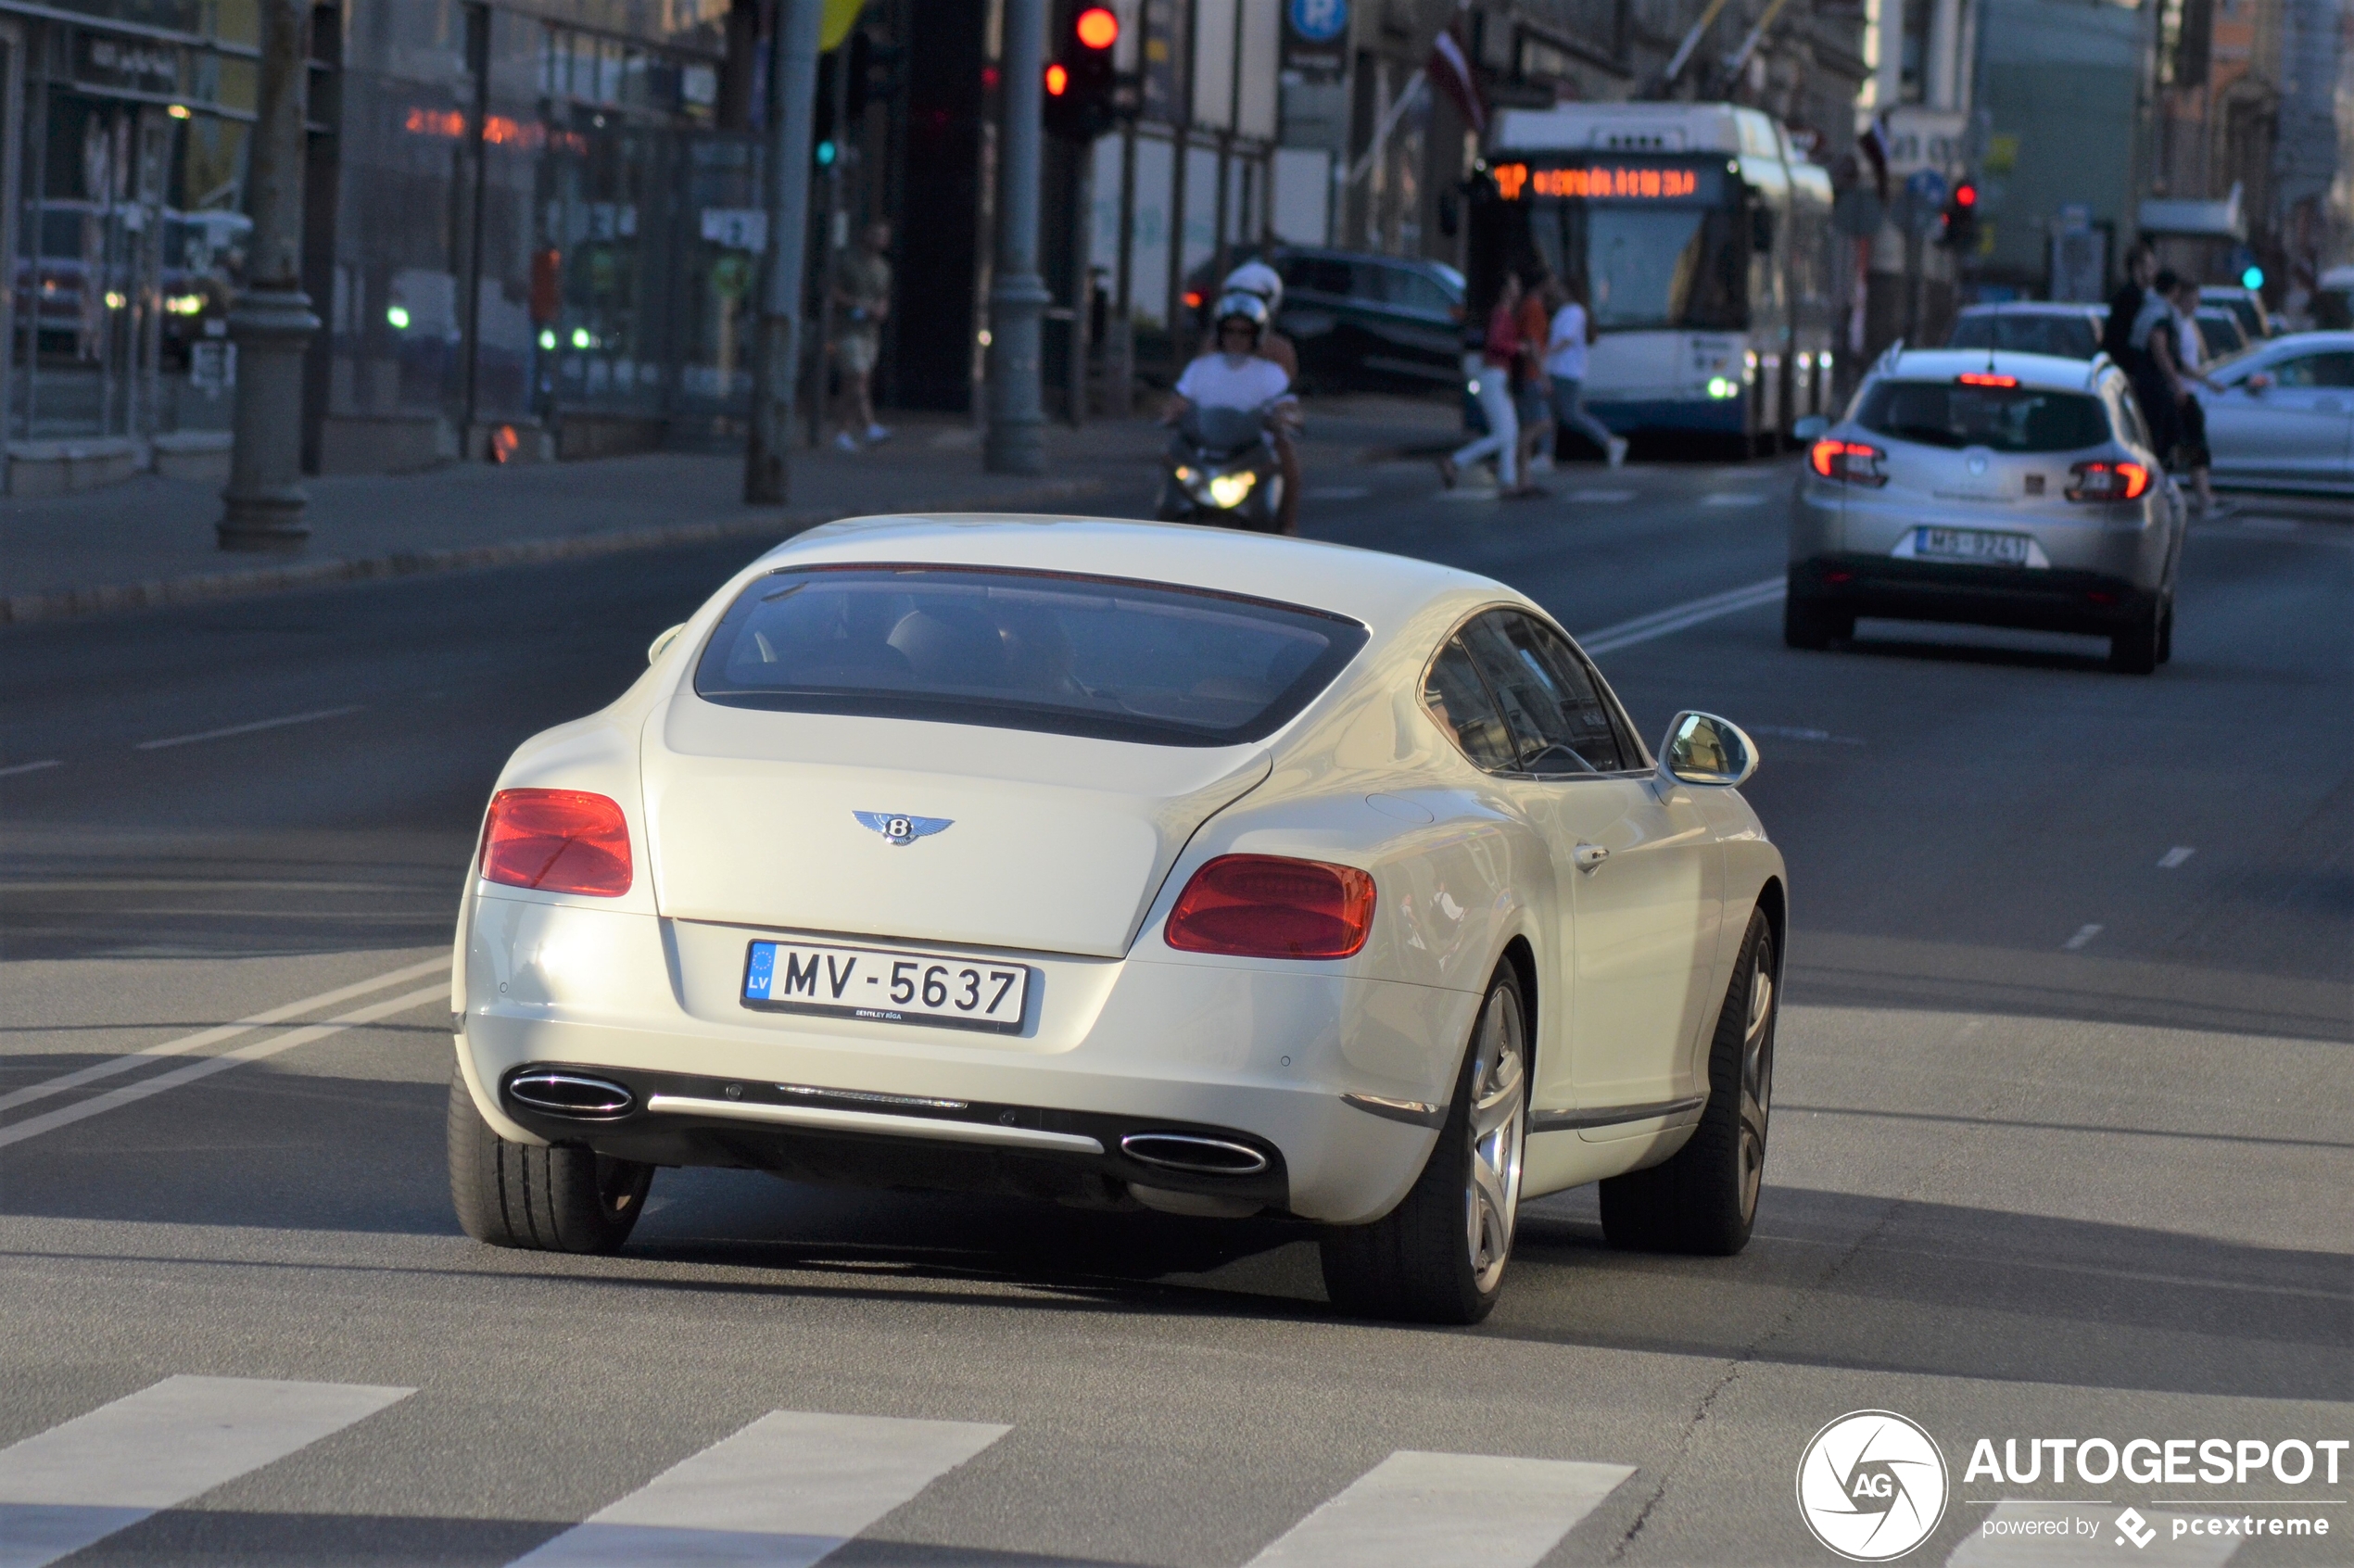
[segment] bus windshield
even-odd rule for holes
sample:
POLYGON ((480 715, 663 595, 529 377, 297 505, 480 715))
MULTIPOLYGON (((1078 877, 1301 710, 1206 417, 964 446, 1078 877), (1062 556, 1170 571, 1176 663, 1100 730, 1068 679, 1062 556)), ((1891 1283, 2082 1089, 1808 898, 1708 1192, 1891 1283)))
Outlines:
POLYGON ((1688 171, 1676 196, 1554 196, 1542 193, 1565 182, 1532 176, 1522 199, 1497 202, 1504 251, 1518 256, 1532 251, 1545 269, 1584 291, 1599 331, 1661 329, 1738 331, 1747 328, 1747 247, 1739 208, 1739 188, 1718 163, 1688 171))

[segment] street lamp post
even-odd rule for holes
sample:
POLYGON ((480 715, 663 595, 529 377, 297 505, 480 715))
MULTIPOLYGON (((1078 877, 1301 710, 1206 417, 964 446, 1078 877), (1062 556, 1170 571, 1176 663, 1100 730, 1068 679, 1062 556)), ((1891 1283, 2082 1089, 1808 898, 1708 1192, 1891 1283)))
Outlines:
POLYGON ((236 551, 297 549, 309 535, 306 493, 300 483, 304 350, 320 323, 301 285, 310 0, 266 0, 261 8, 261 59, 248 182, 252 227, 246 283, 226 320, 237 361, 230 480, 222 495, 226 511, 217 528, 221 548, 236 551))
POLYGON ((989 420, 984 448, 985 467, 991 472, 1037 474, 1045 469, 1040 343, 1042 313, 1052 301, 1037 272, 1045 10, 1044 0, 1005 0, 1002 90, 1003 119, 997 240, 986 371, 989 420))
POLYGON ((778 11, 770 111, 774 119, 767 173, 769 184, 766 275, 755 361, 753 415, 747 443, 744 499, 753 504, 779 504, 789 500, 791 444, 800 356, 800 318, 804 289, 816 83, 824 0, 785 0, 778 11))

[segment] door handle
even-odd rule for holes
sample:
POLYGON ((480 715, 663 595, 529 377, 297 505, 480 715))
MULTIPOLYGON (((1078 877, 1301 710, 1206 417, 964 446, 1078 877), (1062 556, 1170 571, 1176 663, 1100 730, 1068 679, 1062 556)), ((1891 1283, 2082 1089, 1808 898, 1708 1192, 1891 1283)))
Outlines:
POLYGON ((1573 851, 1573 859, 1580 871, 1589 873, 1599 867, 1611 853, 1606 847, 1589 843, 1578 843, 1573 851))

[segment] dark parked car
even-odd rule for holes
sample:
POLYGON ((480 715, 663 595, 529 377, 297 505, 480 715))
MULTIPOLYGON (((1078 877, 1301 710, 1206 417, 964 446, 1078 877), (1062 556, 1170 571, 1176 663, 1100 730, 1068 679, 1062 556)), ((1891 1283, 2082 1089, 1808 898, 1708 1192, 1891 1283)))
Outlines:
MULTIPOLYGON (((1275 247, 1258 257, 1274 267, 1285 285, 1277 327, 1295 342, 1302 381, 1310 391, 1425 390, 1454 386, 1462 382, 1463 277, 1453 268, 1431 261, 1319 248, 1275 247)), ((1206 266, 1187 280, 1186 304, 1197 313, 1196 333, 1207 333, 1206 312, 1213 305, 1221 274, 1206 266)), ((1231 253, 1229 268, 1254 258, 1252 251, 1231 253)))

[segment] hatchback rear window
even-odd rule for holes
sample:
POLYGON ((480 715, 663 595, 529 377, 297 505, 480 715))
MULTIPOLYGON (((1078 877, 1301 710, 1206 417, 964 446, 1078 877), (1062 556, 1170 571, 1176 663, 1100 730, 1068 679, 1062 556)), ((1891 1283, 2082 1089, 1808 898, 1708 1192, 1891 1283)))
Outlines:
POLYGON ((1976 386, 1949 382, 1882 381, 1869 388, 1855 419, 1867 430, 1898 439, 1953 449, 1978 446, 2006 452, 2058 452, 2100 445, 2112 439, 2109 424, 2101 402, 2093 396, 2025 387, 1976 386))
POLYGON ((954 723, 1166 745, 1217 746, 1257 741, 1279 728, 1325 688, 1368 639, 1365 626, 1341 616, 1278 602, 1171 586, 1081 575, 946 566, 882 564, 778 570, 748 585, 720 621, 695 668, 695 691, 707 702, 743 707, 954 723))
POLYGON ((1962 316, 1955 325, 1948 347, 1991 348, 2010 352, 2028 352, 2084 360, 2092 359, 2099 347, 2099 335, 2092 320, 2084 315, 2021 312, 2013 314, 1992 311, 1962 316))

